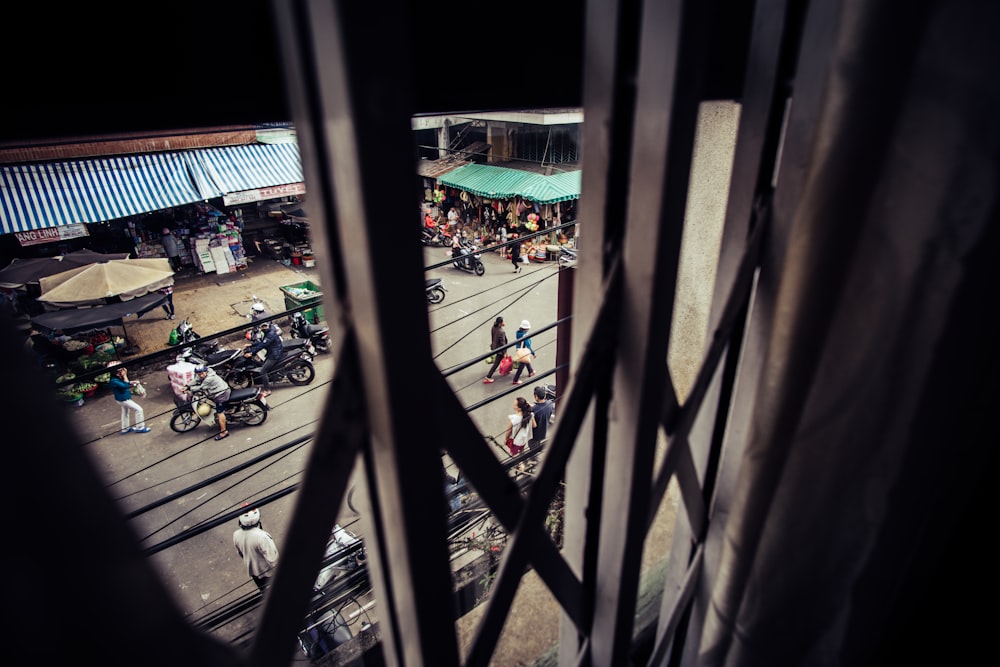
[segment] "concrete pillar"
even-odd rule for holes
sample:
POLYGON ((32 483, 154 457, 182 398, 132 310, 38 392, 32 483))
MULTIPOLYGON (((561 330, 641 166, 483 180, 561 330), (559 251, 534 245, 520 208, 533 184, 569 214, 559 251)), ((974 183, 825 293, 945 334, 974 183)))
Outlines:
POLYGON ((491 146, 489 162, 506 161, 510 160, 510 143, 508 139, 508 129, 506 123, 489 122, 487 125, 487 141, 491 146))

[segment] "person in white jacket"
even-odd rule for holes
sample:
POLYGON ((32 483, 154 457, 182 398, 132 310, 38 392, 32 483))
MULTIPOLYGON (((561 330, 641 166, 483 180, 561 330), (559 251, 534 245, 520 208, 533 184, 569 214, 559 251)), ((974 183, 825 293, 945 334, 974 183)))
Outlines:
POLYGON ((278 558, 278 549, 272 536, 262 528, 260 520, 260 511, 256 508, 250 509, 239 517, 239 528, 233 533, 233 541, 235 549, 244 562, 249 575, 262 593, 269 584, 277 564, 278 558))

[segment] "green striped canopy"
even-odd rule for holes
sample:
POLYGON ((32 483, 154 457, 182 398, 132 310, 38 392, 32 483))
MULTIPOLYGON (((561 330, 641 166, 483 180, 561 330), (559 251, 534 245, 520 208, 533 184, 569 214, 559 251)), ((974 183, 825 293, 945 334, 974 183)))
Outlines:
POLYGON ((581 184, 581 174, 579 170, 554 174, 549 176, 508 168, 477 164, 469 164, 453 170, 438 178, 438 182, 447 186, 457 188, 482 197, 494 199, 506 199, 518 196, 543 204, 579 199, 581 184))

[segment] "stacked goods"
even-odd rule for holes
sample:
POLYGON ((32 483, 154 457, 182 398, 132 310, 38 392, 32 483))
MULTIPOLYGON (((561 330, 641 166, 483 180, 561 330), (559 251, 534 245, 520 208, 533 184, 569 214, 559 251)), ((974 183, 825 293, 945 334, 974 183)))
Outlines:
POLYGON ((184 387, 195 379, 195 371, 196 365, 186 361, 179 360, 166 368, 170 380, 171 388, 176 398, 184 401, 191 400, 184 387))

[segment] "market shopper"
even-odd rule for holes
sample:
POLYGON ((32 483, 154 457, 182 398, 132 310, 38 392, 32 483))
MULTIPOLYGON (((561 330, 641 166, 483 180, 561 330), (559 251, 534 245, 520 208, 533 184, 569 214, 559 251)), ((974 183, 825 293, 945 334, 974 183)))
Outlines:
POLYGON ((113 376, 109 381, 115 400, 121 408, 121 434, 136 433, 148 433, 151 429, 146 426, 144 420, 144 409, 132 398, 132 388, 139 383, 128 379, 127 370, 124 366, 117 366, 114 371, 113 376), (134 411, 135 417, 135 425, 130 427, 131 415, 134 411))
POLYGON ((521 252, 521 243, 518 239, 518 234, 511 234, 514 241, 511 245, 511 261, 514 267, 514 273, 519 273, 522 269, 520 260, 521 252))
POLYGON ((169 228, 164 227, 162 231, 162 244, 166 255, 174 272, 181 270, 181 263, 179 251, 179 241, 169 228))
POLYGON ((532 347, 531 340, 527 335, 530 328, 530 322, 523 319, 515 335, 518 342, 514 349, 514 360, 519 363, 513 379, 513 384, 518 385, 522 384, 520 377, 524 370, 528 369, 528 377, 532 377, 537 374, 529 360, 537 356, 532 347))
POLYGON ((484 384, 496 382, 492 376, 497 370, 506 352, 502 348, 508 343, 507 338, 504 328, 505 323, 503 317, 497 317, 491 329, 491 349, 495 351, 494 359, 490 370, 483 381, 484 384))
POLYGON ((512 456, 518 454, 526 447, 533 436, 533 430, 536 424, 532 409, 527 400, 522 397, 516 397, 514 404, 514 413, 508 416, 508 423, 505 434, 505 442, 509 452, 512 456))
POLYGON ((239 527, 233 533, 233 544, 238 554, 243 560, 249 575, 261 592, 265 591, 269 584, 278 560, 278 549, 272 536, 262 528, 259 509, 253 508, 239 516, 239 527))
POLYGON ((545 387, 540 385, 535 387, 533 391, 534 399, 534 403, 532 406, 532 411, 535 418, 535 422, 532 437, 529 442, 531 448, 537 447, 544 442, 547 437, 547 428, 554 420, 554 403, 548 399, 548 394, 545 387))
POLYGON ((173 301, 173 286, 167 286, 159 290, 160 293, 166 295, 166 300, 162 306, 166 314, 165 319, 170 320, 175 319, 175 311, 173 301))

